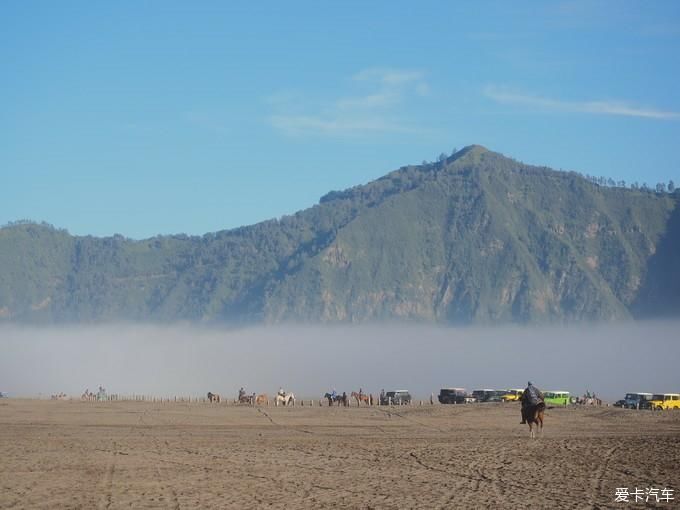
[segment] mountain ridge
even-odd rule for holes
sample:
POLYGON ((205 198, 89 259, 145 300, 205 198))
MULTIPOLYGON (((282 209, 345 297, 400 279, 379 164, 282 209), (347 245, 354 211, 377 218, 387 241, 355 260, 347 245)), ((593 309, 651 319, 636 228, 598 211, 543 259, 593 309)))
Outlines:
POLYGON ((461 324, 562 322, 654 317, 660 309, 667 315, 678 315, 679 277, 673 262, 679 254, 678 195, 597 186, 577 174, 524 164, 474 144, 434 163, 404 166, 366 184, 325 194, 315 206, 281 218, 199 236, 169 235, 135 241, 122 237, 72 236, 65 231, 34 224, 12 225, 0 229, 0 321, 37 323, 167 320, 246 322, 356 322, 399 320, 461 324))

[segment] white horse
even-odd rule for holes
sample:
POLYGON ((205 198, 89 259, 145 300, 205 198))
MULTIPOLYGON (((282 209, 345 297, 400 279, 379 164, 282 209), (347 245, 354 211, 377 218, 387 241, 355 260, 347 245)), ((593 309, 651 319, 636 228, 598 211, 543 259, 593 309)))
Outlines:
POLYGON ((275 405, 278 406, 280 404, 285 406, 290 405, 294 406, 295 404, 295 397, 293 393, 286 393, 288 394, 280 395, 282 394, 277 394, 275 400, 275 405))

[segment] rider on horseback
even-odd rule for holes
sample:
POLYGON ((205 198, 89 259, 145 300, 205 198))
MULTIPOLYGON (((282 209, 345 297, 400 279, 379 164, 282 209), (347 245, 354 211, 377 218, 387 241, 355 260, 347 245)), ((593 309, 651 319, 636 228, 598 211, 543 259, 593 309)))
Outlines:
POLYGON ((532 385, 530 380, 527 387, 524 391, 521 398, 522 406, 521 415, 522 419, 521 424, 525 424, 527 418, 526 413, 529 408, 537 405, 544 402, 544 398, 542 393, 539 389, 532 385))

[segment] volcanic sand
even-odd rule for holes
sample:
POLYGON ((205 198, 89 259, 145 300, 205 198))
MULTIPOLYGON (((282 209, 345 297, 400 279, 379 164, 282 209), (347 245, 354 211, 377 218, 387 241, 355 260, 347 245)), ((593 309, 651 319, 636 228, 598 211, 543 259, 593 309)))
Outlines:
POLYGON ((669 509, 680 503, 680 412, 633 411, 610 408, 548 409, 543 437, 530 441, 527 427, 520 424, 517 404, 351 408, 306 407, 256 407, 219 404, 156 404, 140 402, 99 402, 15 400, 0 400, 0 508, 239 508, 567 508, 622 507, 614 503, 616 488, 673 488, 675 501, 657 505, 669 509))

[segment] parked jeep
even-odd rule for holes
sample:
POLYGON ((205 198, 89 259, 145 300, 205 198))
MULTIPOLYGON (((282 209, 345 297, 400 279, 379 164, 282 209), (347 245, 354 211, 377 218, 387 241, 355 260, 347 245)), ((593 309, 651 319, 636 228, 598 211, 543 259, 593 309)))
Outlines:
POLYGON ((649 402, 651 409, 656 410, 680 409, 680 394, 669 393, 667 394, 654 394, 651 398, 649 402))
POLYGON ((472 392, 472 396, 475 402, 481 402, 500 401, 500 397, 497 390, 491 389, 477 389, 472 392))
POLYGON ((504 391, 504 393, 500 399, 504 402, 513 402, 520 401, 524 390, 522 389, 509 389, 504 391))
POLYGON ((397 390, 395 391, 389 391, 385 393, 384 397, 381 398, 380 405, 407 405, 411 403, 411 396, 408 390, 397 390))
POLYGON ((487 396, 485 401, 488 402, 501 402, 503 401, 503 397, 506 393, 506 391, 504 390, 494 390, 492 393, 487 396))
POLYGON ((652 393, 627 393, 624 398, 622 407, 632 409, 641 409, 648 408, 647 404, 652 398, 652 393))
POLYGON ((462 388, 441 388, 438 397, 438 401, 442 404, 462 404, 467 402, 467 393, 466 389, 462 388))
POLYGON ((546 405, 553 405, 566 406, 571 403, 570 392, 566 391, 545 391, 544 394, 544 401, 546 405))

